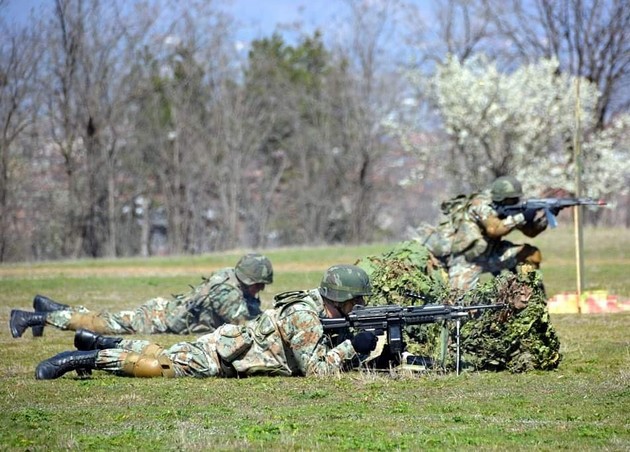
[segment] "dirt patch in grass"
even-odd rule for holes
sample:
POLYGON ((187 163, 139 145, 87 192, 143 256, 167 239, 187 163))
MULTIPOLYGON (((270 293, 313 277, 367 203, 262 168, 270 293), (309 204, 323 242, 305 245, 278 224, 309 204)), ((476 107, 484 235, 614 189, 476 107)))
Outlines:
MULTIPOLYGON (((116 266, 109 267, 105 266, 97 267, 85 267, 81 268, 71 267, 65 268, 60 266, 32 267, 10 267, 0 268, 0 278, 32 278, 56 276, 77 277, 102 276, 117 277, 154 276, 165 276, 163 277, 194 275, 194 276, 205 275, 224 267, 223 265, 190 265, 164 266, 154 267, 141 265, 135 266, 116 266)), ((295 272, 324 271, 330 264, 298 263, 274 264, 274 272, 295 272)))

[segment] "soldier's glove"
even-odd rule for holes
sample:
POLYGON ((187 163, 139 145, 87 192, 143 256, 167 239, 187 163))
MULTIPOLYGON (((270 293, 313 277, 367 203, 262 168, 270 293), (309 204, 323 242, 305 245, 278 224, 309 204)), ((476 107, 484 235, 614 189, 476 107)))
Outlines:
POLYGON ((261 306, 261 302, 258 298, 247 295, 246 294, 245 299, 245 300, 249 315, 252 317, 255 317, 262 313, 261 306))
POLYGON ((524 218, 526 223, 530 223, 533 222, 536 217, 537 211, 536 209, 526 209, 524 213, 523 212, 524 218))
POLYGON ((548 220, 547 220, 546 216, 542 215, 544 216, 538 218, 532 223, 535 229, 539 230, 543 230, 547 228, 548 224, 548 220))
POLYGON ((377 336, 373 333, 368 331, 364 331, 357 334, 352 338, 351 342, 353 347, 358 354, 368 354, 376 348, 378 340, 377 336))

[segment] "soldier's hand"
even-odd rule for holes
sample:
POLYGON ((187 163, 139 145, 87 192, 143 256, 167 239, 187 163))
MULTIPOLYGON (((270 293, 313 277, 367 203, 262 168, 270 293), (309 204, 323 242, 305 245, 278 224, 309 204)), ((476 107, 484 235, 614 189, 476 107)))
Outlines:
POLYGON ((351 342, 353 347, 357 353, 362 354, 367 354, 371 352, 376 348, 378 340, 377 336, 373 333, 368 331, 364 331, 357 334, 352 338, 351 342))
POLYGON ((514 215, 512 215, 507 217, 504 221, 505 226, 510 227, 516 227, 522 225, 526 223, 525 217, 522 213, 518 213, 514 215))

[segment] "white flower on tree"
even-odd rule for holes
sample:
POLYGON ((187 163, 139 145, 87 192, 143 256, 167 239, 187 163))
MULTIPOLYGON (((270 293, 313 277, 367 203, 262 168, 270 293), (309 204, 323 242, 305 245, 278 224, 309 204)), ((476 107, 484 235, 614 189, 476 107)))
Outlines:
MULTIPOLYGON (((498 175, 511 174, 523 181, 527 193, 533 193, 549 187, 575 191, 575 163, 574 140, 576 125, 580 124, 583 194, 597 197, 605 197, 609 194, 625 190, 630 172, 630 156, 629 147, 630 115, 618 116, 604 131, 596 131, 595 109, 599 94, 596 87, 585 80, 580 80, 579 102, 576 101, 576 77, 561 73, 556 60, 541 60, 535 64, 522 66, 512 71, 501 71, 482 54, 463 63, 448 57, 426 84, 420 73, 412 74, 411 81, 417 84, 417 88, 428 93, 442 120, 443 129, 449 139, 442 152, 448 152, 449 158, 439 159, 444 168, 455 180, 466 180, 472 187, 482 188, 498 175)), ((418 148, 412 149, 422 155, 436 150, 418 148)), ((395 129, 403 135, 411 131, 395 124, 395 129)))

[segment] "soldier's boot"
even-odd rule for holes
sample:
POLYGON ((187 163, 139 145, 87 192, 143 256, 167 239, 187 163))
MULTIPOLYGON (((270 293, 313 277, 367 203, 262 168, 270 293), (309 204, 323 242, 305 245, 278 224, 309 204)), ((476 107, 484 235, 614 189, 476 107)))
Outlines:
POLYGON ((11 333, 14 338, 18 338, 22 336, 25 330, 30 327, 36 327, 38 326, 43 327, 46 323, 47 312, 31 312, 19 310, 12 310, 10 316, 10 327, 11 333))
POLYGON ((122 362, 122 374, 126 376, 143 378, 156 377, 166 377, 171 378, 176 376, 172 360, 166 356, 162 355, 154 356, 143 353, 130 352, 121 356, 122 362))
POLYGON ((521 250, 517 253, 516 257, 517 265, 517 273, 521 274, 525 274, 533 271, 539 269, 542 261, 542 254, 539 249, 535 247, 528 244, 524 244, 521 250))
POLYGON ((96 368, 96 358, 99 350, 92 350, 90 351, 69 351, 63 352, 39 363, 36 368, 35 377, 39 380, 47 380, 59 378, 68 372, 75 370, 81 374, 96 368))
POLYGON ((75 334, 74 341, 75 347, 79 350, 98 350, 116 348, 123 339, 119 337, 111 337, 100 335, 85 329, 78 329, 75 334))
MULTIPOLYGON (((539 269, 542 261, 542 255, 539 249, 526 243, 517 255, 517 261, 516 274, 521 275, 526 275, 539 269)), ((546 298, 546 289, 541 279, 539 283, 540 288, 545 296, 546 298)))
POLYGON ((65 304, 59 303, 49 298, 42 295, 36 295, 33 300, 33 310, 41 312, 49 312, 67 309, 71 307, 65 304))
MULTIPOLYGON (((47 297, 40 295, 36 295, 33 300, 33 307, 34 311, 39 312, 49 312, 68 309, 71 307, 64 304, 58 303, 51 299, 47 297)), ((44 328, 43 326, 33 326, 32 329, 32 333, 34 337, 39 337, 43 336, 44 328)))

